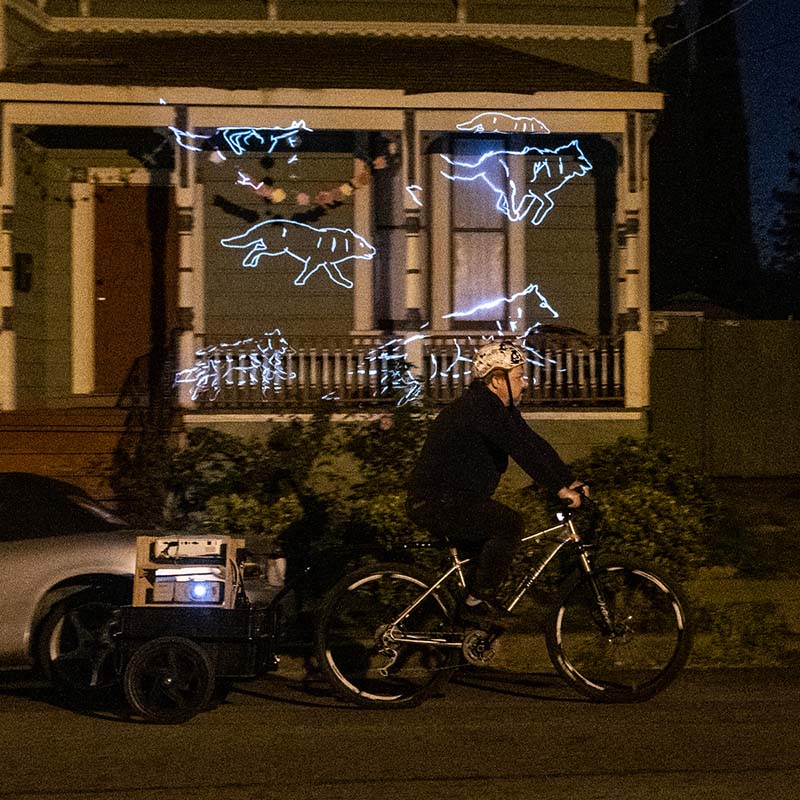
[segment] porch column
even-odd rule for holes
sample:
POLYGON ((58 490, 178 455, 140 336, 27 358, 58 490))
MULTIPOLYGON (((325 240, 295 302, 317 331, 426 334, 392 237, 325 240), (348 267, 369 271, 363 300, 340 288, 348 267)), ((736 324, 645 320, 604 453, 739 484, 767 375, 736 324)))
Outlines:
MULTIPOLYGON (((372 332, 375 324, 374 315, 374 278, 375 262, 357 258, 354 262, 353 313, 354 334, 372 332)), ((367 185, 355 190, 353 194, 353 231, 372 243, 373 232, 372 227, 372 207, 371 186, 367 185)), ((360 159, 354 159, 354 176, 359 174, 359 170, 368 169, 360 159)))
POLYGON ((423 298, 421 264, 421 209, 413 200, 413 192, 404 190, 408 187, 420 187, 419 144, 414 112, 408 110, 405 114, 402 154, 404 178, 406 182, 403 190, 406 240, 406 269, 405 298, 407 326, 411 329, 417 329, 422 321, 423 298))
MULTIPOLYGON (((197 210, 199 193, 202 206, 202 194, 196 191, 195 174, 195 153, 184 148, 177 148, 173 180, 176 187, 175 192, 178 220, 178 276, 177 319, 178 337, 175 369, 179 371, 190 368, 194 365, 196 344, 195 337, 198 323, 202 323, 202 313, 198 313, 198 305, 203 303, 202 291, 198 292, 198 283, 202 288, 203 262, 203 230, 201 213, 199 227, 197 210)), ((194 402, 191 398, 191 384, 181 382, 178 386, 178 405, 183 408, 194 408, 194 402)))
POLYGON ((0 227, 0 410, 14 410, 17 404, 16 341, 13 322, 14 304, 14 283, 12 233, 15 189, 15 159, 13 143, 13 129, 6 114, 2 125, 0 147, 0 201, 2 205, 2 219, 0 227))
POLYGON ((75 170, 70 187, 72 204, 71 241, 71 389, 72 395, 91 394, 95 388, 95 288, 94 265, 94 186, 89 182, 86 170, 75 170))
MULTIPOLYGON (((13 197, 4 181, 0 198, 2 198, 2 227, 0 231, 0 410, 14 410, 16 406, 16 339, 13 322, 14 306, 14 283, 12 241, 13 197)), ((4 147, 3 152, 8 153, 12 152, 4 147)))
POLYGON ((431 288, 430 309, 431 329, 441 331, 451 330, 451 319, 444 317, 452 311, 452 247, 450 215, 451 211, 451 185, 449 180, 438 179, 440 169, 452 169, 437 153, 427 156, 432 162, 429 171, 433 178, 428 189, 430 208, 431 264, 431 288))
MULTIPOLYGON (((508 255, 507 297, 527 287, 525 243, 526 227, 526 220, 516 221, 506 221, 508 233, 507 238, 508 255)), ((526 303, 522 303, 518 306, 521 312, 520 316, 511 317, 512 311, 512 305, 507 306, 503 312, 506 316, 506 328, 521 334, 527 327, 526 303)), ((509 160, 510 179, 514 181, 516 186, 523 186, 526 180, 524 156, 511 156, 509 160)))
POLYGON ((644 83, 648 82, 650 48, 647 39, 649 28, 646 21, 646 0, 635 0, 635 24, 640 35, 631 42, 632 67, 631 76, 634 81, 644 83))
POLYGON ((642 277, 642 271, 647 269, 647 240, 642 238, 641 212, 643 200, 641 117, 637 114, 629 114, 624 151, 625 190, 620 195, 624 215, 618 222, 618 240, 620 258, 618 331, 624 334, 624 364, 625 408, 642 408, 649 406, 649 331, 645 323, 649 319, 646 275, 642 277))

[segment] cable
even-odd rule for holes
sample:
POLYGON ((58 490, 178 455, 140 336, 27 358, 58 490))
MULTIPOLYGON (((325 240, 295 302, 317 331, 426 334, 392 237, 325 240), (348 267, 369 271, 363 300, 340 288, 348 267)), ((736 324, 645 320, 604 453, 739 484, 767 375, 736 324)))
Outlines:
POLYGON ((672 43, 665 48, 665 51, 668 51, 698 34, 703 31, 717 24, 727 17, 739 11, 753 2, 755 0, 745 0, 744 2, 732 9, 726 12, 719 17, 704 25, 672 43))

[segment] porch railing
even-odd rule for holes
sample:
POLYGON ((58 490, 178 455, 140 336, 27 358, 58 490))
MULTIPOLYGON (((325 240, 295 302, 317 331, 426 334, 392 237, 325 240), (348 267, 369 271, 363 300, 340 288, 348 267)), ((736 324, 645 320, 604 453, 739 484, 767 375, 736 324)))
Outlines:
MULTIPOLYGON (((195 365, 177 374, 177 382, 186 384, 199 408, 207 411, 257 408, 276 410, 316 406, 327 401, 344 406, 389 406, 415 402, 436 404, 446 402, 459 395, 471 380, 471 354, 482 338, 462 334, 426 336, 415 343, 391 335, 320 339, 292 337, 290 342, 277 335, 240 339, 223 337, 224 344, 198 336, 195 365)), ((524 406, 621 405, 624 399, 622 338, 611 337, 530 336, 527 342, 529 361, 526 367, 530 382, 521 402, 524 406)))
MULTIPOLYGON (((624 402, 622 337, 579 337, 531 335, 524 344, 528 357, 526 368, 528 386, 523 395, 522 405, 620 405, 624 402)), ((447 401, 460 394, 471 379, 470 364, 461 360, 473 350, 478 339, 468 336, 433 337, 425 342, 426 357, 429 364, 427 379, 427 397, 434 402, 447 401)))

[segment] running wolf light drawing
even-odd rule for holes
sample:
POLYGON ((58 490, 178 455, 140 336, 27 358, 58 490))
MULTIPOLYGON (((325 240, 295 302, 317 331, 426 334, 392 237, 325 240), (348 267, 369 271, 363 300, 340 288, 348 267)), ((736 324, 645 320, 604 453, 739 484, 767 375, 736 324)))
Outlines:
POLYGON ((507 133, 550 133, 549 127, 535 117, 515 116, 498 112, 483 112, 469 120, 455 125, 458 130, 481 133, 496 133, 500 132, 507 133))
POLYGON ((555 206, 554 195, 569 181, 576 177, 582 176, 592 169, 592 165, 582 151, 577 140, 573 140, 568 144, 552 149, 526 146, 520 150, 496 150, 488 152, 473 160, 450 158, 442 153, 441 157, 450 165, 452 171, 441 171, 442 175, 451 181, 467 181, 482 180, 491 187, 497 197, 496 208, 512 222, 523 220, 529 215, 532 225, 539 225, 555 206), (528 156, 534 154, 530 178, 526 183, 536 186, 522 193, 510 175, 508 160, 510 156, 528 156), (497 179, 489 176, 504 175, 506 179, 501 185, 497 179))
POLYGON ((272 257, 287 255, 301 263, 303 267, 294 280, 294 285, 304 286, 309 278, 321 268, 333 282, 346 288, 352 288, 353 283, 342 274, 339 265, 346 261, 355 259, 372 260, 376 252, 375 247, 351 229, 327 228, 316 228, 307 224, 283 219, 262 221, 241 234, 220 240, 223 246, 229 248, 243 248, 248 250, 242 261, 242 267, 256 267, 262 255, 272 257))

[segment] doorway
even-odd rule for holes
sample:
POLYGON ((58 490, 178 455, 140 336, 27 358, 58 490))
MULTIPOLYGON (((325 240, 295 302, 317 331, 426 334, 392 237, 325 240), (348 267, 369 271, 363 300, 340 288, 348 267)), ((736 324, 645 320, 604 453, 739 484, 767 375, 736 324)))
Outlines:
POLYGON ((118 398, 122 392, 144 392, 163 367, 168 351, 170 334, 176 320, 178 260, 178 226, 173 186, 146 184, 96 185, 94 198, 94 394, 118 398))

